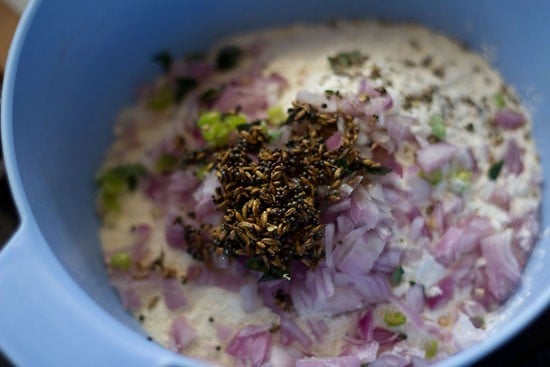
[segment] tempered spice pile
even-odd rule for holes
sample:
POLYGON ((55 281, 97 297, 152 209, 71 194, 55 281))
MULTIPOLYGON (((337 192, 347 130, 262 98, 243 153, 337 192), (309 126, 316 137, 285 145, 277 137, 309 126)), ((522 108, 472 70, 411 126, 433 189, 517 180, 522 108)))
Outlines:
POLYGON ((264 272, 263 280, 274 278, 290 279, 290 270, 293 261, 300 261, 312 270, 324 256, 322 240, 324 228, 320 220, 322 206, 340 199, 338 189, 344 181, 348 181, 358 173, 385 174, 388 170, 371 160, 361 158, 355 145, 358 130, 351 117, 335 113, 321 113, 310 105, 294 103, 294 107, 290 109, 287 122, 293 128, 289 139, 281 149, 269 148, 269 138, 260 125, 241 131, 236 145, 218 154, 215 165, 221 186, 214 198, 216 205, 224 214, 222 223, 212 231, 216 256, 244 257, 248 269, 264 272), (339 117, 345 121, 345 131, 340 147, 331 151, 326 150, 325 140, 336 132, 339 117))

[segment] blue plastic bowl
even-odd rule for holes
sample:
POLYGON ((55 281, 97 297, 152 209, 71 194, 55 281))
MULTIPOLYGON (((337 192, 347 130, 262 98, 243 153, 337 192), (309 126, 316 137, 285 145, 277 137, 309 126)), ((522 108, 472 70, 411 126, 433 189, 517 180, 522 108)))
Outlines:
MULTIPOLYGON (((138 324, 122 308, 105 275, 97 232, 98 224, 94 209, 93 177, 112 138, 112 125, 116 112, 131 101, 136 86, 153 78, 157 71, 149 58, 154 53, 165 48, 178 54, 207 48, 217 38, 230 32, 293 22, 365 17, 417 21, 462 39, 478 51, 487 46, 494 50, 495 64, 529 104, 534 104, 535 134, 548 181, 550 169, 550 147, 545 140, 550 137, 550 29, 547 18, 550 13, 550 2, 536 1, 511 2, 491 1, 328 1, 245 0, 236 2, 206 1, 33 1, 22 18, 10 52, 2 100, 2 128, 5 159, 13 193, 21 216, 22 225, 0 256, 0 348, 19 366, 199 366, 195 362, 172 353, 146 340, 138 324)), ((440 366, 468 365, 502 345, 543 311, 550 304, 550 255, 547 250, 549 239, 543 235, 528 265, 521 287, 505 307, 512 317, 498 325, 498 330, 481 343, 445 360, 440 366)), ((546 189, 543 202, 544 228, 549 227, 550 193, 546 189)))

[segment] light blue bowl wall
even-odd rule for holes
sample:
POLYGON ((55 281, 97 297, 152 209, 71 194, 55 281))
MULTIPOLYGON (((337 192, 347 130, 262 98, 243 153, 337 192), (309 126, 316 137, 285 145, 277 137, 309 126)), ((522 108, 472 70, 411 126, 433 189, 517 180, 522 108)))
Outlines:
MULTIPOLYGON (((51 249, 79 285, 100 305, 117 319, 139 332, 139 325, 124 312, 105 275, 97 234, 98 222, 94 212, 93 176, 104 157, 104 153, 112 139, 112 125, 117 111, 132 101, 136 88, 154 77, 159 71, 150 58, 157 51, 166 49, 177 55, 206 48, 216 39, 233 32, 295 22, 364 17, 418 21, 457 37, 478 50, 488 45, 496 50, 495 64, 529 103, 535 96, 540 101, 534 111, 535 133, 546 173, 550 171, 550 149, 545 140, 549 137, 550 107, 550 32, 544 16, 550 14, 550 3, 530 1, 523 2, 405 1, 246 1, 232 2, 210 1, 157 1, 135 0, 131 2, 97 1, 92 2, 52 1, 38 2, 27 35, 18 38, 23 44, 15 72, 15 89, 6 91, 13 96, 12 124, 6 122, 4 134, 12 134, 15 163, 19 171, 10 171, 11 178, 20 175, 21 186, 13 188, 23 216, 33 216, 51 249)), ((535 280, 532 291, 519 291, 526 300, 516 310, 525 314, 516 324, 501 329, 504 335, 470 353, 479 356, 514 333, 550 300, 549 273, 534 267, 539 263, 550 264, 549 254, 544 253, 528 266, 535 280)), ((543 212, 548 214, 550 197, 545 191, 543 212)), ((548 240, 544 238, 539 247, 548 245, 548 240)), ((546 214, 543 227, 548 227, 546 214)))

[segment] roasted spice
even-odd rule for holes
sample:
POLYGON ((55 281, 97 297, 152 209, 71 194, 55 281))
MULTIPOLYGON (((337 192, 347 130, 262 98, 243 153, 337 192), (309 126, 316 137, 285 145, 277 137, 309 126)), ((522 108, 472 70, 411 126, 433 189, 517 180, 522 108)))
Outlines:
POLYGON ((333 56, 328 57, 329 63, 334 73, 339 74, 346 74, 350 68, 362 66, 364 62, 369 58, 357 50, 352 50, 354 51, 341 52, 333 56))
POLYGON ((292 262, 299 261, 312 270, 324 256, 322 240, 325 227, 320 222, 321 203, 340 199, 337 188, 357 171, 373 174, 387 174, 388 169, 371 160, 362 158, 354 145, 357 139, 358 129, 351 116, 343 116, 333 113, 323 113, 308 104, 293 103, 293 108, 289 109, 287 122, 292 128, 291 136, 283 148, 271 148, 267 146, 269 138, 260 126, 252 126, 247 130, 240 131, 240 136, 235 145, 217 155, 215 166, 221 188, 214 197, 215 204, 224 214, 221 225, 213 229, 212 236, 216 255, 243 258, 247 268, 265 273, 261 280, 277 278, 290 279, 292 262), (344 118, 346 129, 341 147, 332 151, 327 151, 324 141, 337 130, 336 123, 339 117, 344 118))

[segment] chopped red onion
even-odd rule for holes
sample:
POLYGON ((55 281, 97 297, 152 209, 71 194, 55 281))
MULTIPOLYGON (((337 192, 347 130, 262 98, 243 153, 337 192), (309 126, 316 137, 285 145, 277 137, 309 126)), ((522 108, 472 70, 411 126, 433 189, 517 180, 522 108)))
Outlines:
POLYGON ((266 325, 251 325, 243 328, 231 339, 225 350, 228 354, 236 358, 242 365, 254 367, 260 367, 267 360, 271 347, 272 337, 268 330, 270 326, 266 325))
POLYGON ((325 259, 328 269, 334 270, 333 248, 335 240, 335 229, 334 224, 330 223, 325 226, 325 231, 323 241, 324 241, 325 259))
POLYGON ((305 307, 300 310, 306 311, 313 309, 319 312, 323 312, 332 315, 336 315, 351 311, 360 309, 364 307, 363 302, 363 296, 355 289, 350 286, 346 287, 342 286, 340 287, 336 287, 333 296, 329 298, 322 304, 313 305, 310 307, 305 307))
POLYGON ((386 301, 389 297, 390 293, 387 276, 377 275, 379 274, 367 275, 356 275, 352 276, 342 273, 336 273, 334 276, 334 281, 336 285, 344 285, 353 286, 362 296, 362 301, 366 303, 374 303, 386 301))
POLYGON ((393 172, 400 176, 404 175, 403 174, 403 169, 401 165, 396 161, 395 155, 391 154, 385 149, 381 147, 377 147, 372 150, 372 156, 374 160, 382 165, 382 166, 390 168, 393 172))
POLYGON ((493 189, 489 198, 489 202, 496 205, 501 208, 507 211, 510 209, 510 197, 508 193, 506 188, 501 185, 494 185, 493 189))
POLYGON ((415 284, 408 289, 405 295, 405 303, 410 307, 412 311, 418 314, 421 313, 424 308, 425 302, 424 291, 422 286, 415 284))
POLYGON ((400 144, 405 141, 412 140, 412 134, 409 126, 416 120, 413 118, 404 116, 396 115, 391 115, 387 117, 385 122, 387 131, 389 136, 396 144, 400 144))
POLYGON ((486 272, 488 280, 489 291, 495 296, 497 300, 502 301, 507 298, 516 285, 520 277, 521 273, 519 265, 511 250, 511 245, 512 231, 509 229, 485 238, 481 242, 481 247, 483 256, 486 261, 486 272))
POLYGON ((373 340, 379 343, 380 346, 390 347, 394 345, 401 340, 402 340, 401 336, 398 332, 392 331, 379 327, 374 327, 372 335, 373 340))
POLYGON ((282 347, 278 345, 274 344, 272 347, 269 362, 271 367, 295 367, 296 363, 296 358, 291 352, 288 347, 282 347))
POLYGON ((314 93, 308 91, 302 90, 297 93, 296 100, 297 102, 309 104, 315 107, 321 111, 327 113, 332 113, 337 112, 338 106, 334 98, 328 98, 328 96, 324 94, 320 94, 314 93))
POLYGON ((172 321, 172 323, 169 334, 171 349, 177 352, 182 352, 195 338, 197 334, 196 330, 189 325, 185 318, 181 316, 176 316, 172 321))
POLYGON ((436 286, 439 290, 439 294, 433 296, 427 297, 426 302, 430 309, 438 309, 442 307, 449 302, 452 297, 454 292, 455 284, 453 278, 449 276, 439 281, 436 286))
POLYGON ((332 134, 329 138, 326 139, 325 144, 328 151, 330 152, 337 149, 341 146, 342 142, 342 137, 340 132, 336 131, 336 132, 332 134))
POLYGON ((396 352, 392 351, 387 351, 382 353, 378 356, 377 360, 368 365, 371 367, 404 367, 410 365, 410 357, 401 355, 396 352))
POLYGON ((400 265, 401 261, 402 250, 395 248, 386 248, 377 260, 373 268, 376 271, 386 273, 390 273, 400 265))
POLYGON ((434 255, 438 261, 444 264, 449 264, 453 259, 454 252, 454 248, 458 246, 460 240, 464 232, 462 229, 455 227, 449 227, 440 240, 436 243, 435 248, 434 255))
POLYGON ((185 245, 185 231, 182 220, 178 213, 174 211, 170 211, 167 215, 165 227, 165 239, 169 245, 175 248, 183 248, 185 245))
POLYGON ((347 235, 339 246, 334 250, 334 259, 336 267, 342 272, 352 275, 366 274, 371 270, 384 248, 385 242, 378 237, 375 232, 366 233, 365 227, 360 227, 347 235), (358 232, 360 233, 360 238, 355 234, 358 232))
POLYGON ((350 344, 345 347, 340 355, 343 356, 353 356, 357 357, 362 365, 373 362, 377 358, 377 354, 379 347, 378 342, 374 341, 363 343, 358 345, 356 344, 350 344))
POLYGON ((131 257, 133 262, 138 262, 144 259, 150 251, 149 244, 150 239, 152 234, 152 227, 148 224, 138 224, 132 228, 132 233, 135 242, 132 244, 130 252, 131 252, 131 257))
POLYGON ((225 271, 221 272, 214 269, 210 269, 197 265, 191 265, 187 270, 187 277, 188 281, 201 285, 206 285, 218 287, 234 292, 238 292, 246 281, 241 275, 225 271))
POLYGON ((417 151, 417 162, 424 172, 429 173, 439 168, 444 164, 450 161, 454 155, 458 150, 457 146, 447 143, 435 143, 437 144, 432 144, 417 151))
POLYGON ((259 75, 255 71, 249 75, 245 75, 235 79, 228 84, 223 90, 220 96, 214 103, 212 108, 223 112, 231 111, 238 109, 252 119, 256 119, 265 117, 265 112, 268 108, 270 104, 269 98, 271 93, 277 95, 282 91, 286 84, 285 80, 280 75, 272 75, 267 77, 259 75))
POLYGON ((519 175, 523 170, 522 153, 515 139, 511 138, 507 141, 506 149, 504 155, 504 166, 506 170, 510 173, 515 175, 519 175))
POLYGON ((320 318, 315 320, 311 319, 307 319, 307 324, 312 334, 317 342, 322 342, 322 341, 329 331, 329 330, 326 324, 322 318, 320 318))
POLYGON ((297 360, 295 367, 360 367, 361 363, 359 359, 355 356, 342 356, 338 357, 328 357, 324 358, 318 357, 313 357, 302 359, 297 360))
POLYGON ((164 300, 166 305, 169 310, 175 310, 184 306, 188 303, 184 294, 182 285, 178 279, 171 278, 173 279, 163 279, 163 294, 164 300))
POLYGON ((262 303, 258 293, 257 283, 248 283, 241 287, 240 292, 240 298, 242 307, 245 312, 249 313, 254 312, 261 307, 262 303))
POLYGON ((414 204, 419 205, 423 205, 429 200, 430 200, 433 193, 433 188, 428 181, 418 176, 409 176, 407 180, 410 187, 411 195, 411 200, 414 204))
POLYGON ((359 85, 357 93, 359 95, 366 95, 372 97, 376 97, 380 96, 380 92, 365 78, 361 78, 360 82, 359 80, 359 85))
POLYGON ((358 323, 358 333, 360 338, 365 341, 369 341, 373 340, 374 321, 372 309, 369 308, 361 318, 358 323))
POLYGON ((280 314, 280 331, 281 343, 284 345, 288 345, 295 340, 304 348, 307 350, 313 345, 313 342, 309 336, 297 325, 295 321, 285 314, 280 314))
POLYGON ((500 110, 495 113, 493 118, 496 125, 504 129, 516 129, 520 127, 525 123, 525 119, 523 115, 515 111, 508 109, 503 109, 505 110, 500 110))

